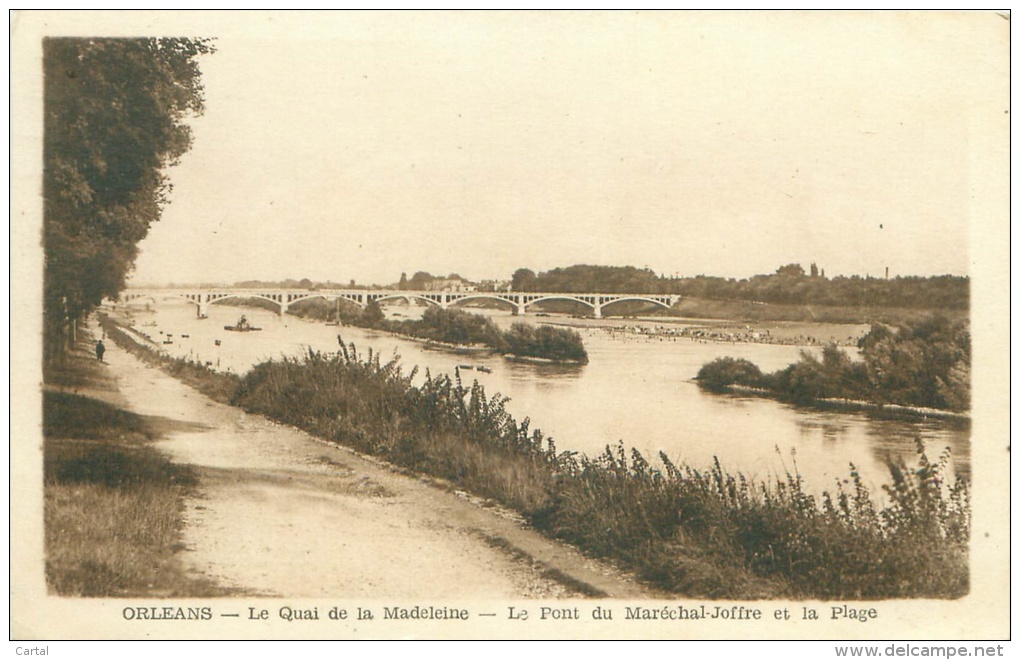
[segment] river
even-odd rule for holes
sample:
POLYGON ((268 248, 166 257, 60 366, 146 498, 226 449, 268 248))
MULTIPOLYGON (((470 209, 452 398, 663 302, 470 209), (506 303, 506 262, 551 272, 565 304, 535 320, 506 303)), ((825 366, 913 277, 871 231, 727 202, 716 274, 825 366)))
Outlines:
MULTIPOLYGON (((585 366, 538 365, 510 362, 491 354, 456 354, 379 332, 350 327, 337 327, 259 309, 211 305, 208 319, 197 319, 194 305, 162 302, 146 310, 134 309, 135 327, 172 355, 208 362, 221 369, 242 373, 261 360, 314 350, 337 351, 339 334, 363 353, 370 348, 388 359, 398 354, 406 370, 414 366, 436 373, 453 373, 457 365, 486 366, 492 371, 462 370, 464 381, 478 380, 490 395, 499 393, 510 398, 508 409, 519 421, 526 416, 562 449, 594 455, 622 440, 625 446, 636 448, 652 461, 663 450, 673 462, 706 469, 717 456, 723 467, 763 482, 797 469, 810 492, 832 491, 837 481, 849 478, 851 462, 857 467, 867 485, 875 492, 888 480, 887 459, 916 460, 915 438, 923 440, 932 459, 950 447, 956 471, 969 473, 970 425, 966 421, 916 418, 884 418, 873 413, 824 411, 755 397, 713 394, 702 391, 692 380, 702 365, 720 356, 744 357, 768 372, 797 361, 801 347, 751 343, 702 342, 690 339, 648 336, 595 326, 579 328, 591 361, 585 366), (243 333, 224 331, 243 314, 263 331, 243 333)), ((502 327, 520 319, 500 311, 486 310, 502 327)), ((415 308, 390 307, 387 314, 414 315, 415 308)), ((531 323, 557 320, 528 316, 523 319, 531 323)))

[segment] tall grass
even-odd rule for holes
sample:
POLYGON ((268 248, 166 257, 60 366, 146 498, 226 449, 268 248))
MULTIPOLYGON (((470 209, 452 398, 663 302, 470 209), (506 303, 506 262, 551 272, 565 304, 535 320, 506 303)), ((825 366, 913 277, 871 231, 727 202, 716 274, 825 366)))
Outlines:
POLYGON ((880 509, 852 465, 850 478, 818 501, 804 490, 795 472, 772 484, 755 484, 739 474, 728 474, 717 461, 707 472, 674 464, 661 453, 662 468, 653 467, 635 450, 629 460, 621 446, 614 452, 609 449, 595 460, 581 459, 576 481, 563 491, 568 495, 554 522, 555 533, 606 555, 621 551, 657 572, 658 581, 671 589, 725 590, 725 584, 715 584, 691 573, 688 553, 695 548, 714 565, 733 567, 762 579, 773 580, 786 596, 835 598, 954 597, 967 593, 966 547, 969 534, 969 507, 966 484, 960 480, 945 488, 948 454, 932 464, 920 448, 919 467, 911 471, 902 464, 891 465, 893 481, 886 491, 890 503, 880 509), (672 556, 653 551, 660 544, 673 544, 681 551, 672 556))
POLYGON ((554 479, 547 466, 552 448, 538 431, 529 431, 528 420, 518 425, 506 410, 504 397, 488 397, 480 385, 465 386, 458 377, 427 375, 420 386, 411 385, 417 371, 404 374, 396 359, 384 363, 371 351, 363 358, 353 345, 343 345, 341 352, 330 354, 311 351, 303 358, 290 358, 258 364, 242 378, 234 398, 234 404, 385 459, 399 465, 446 479, 461 487, 500 501, 529 515, 542 507, 554 479))
POLYGON ((147 444, 154 436, 144 418, 86 396, 56 392, 44 392, 44 504, 46 581, 54 594, 91 597, 164 596, 198 597, 224 595, 226 591, 207 581, 188 574, 180 563, 183 499, 195 483, 191 469, 174 465, 147 444))
POLYGON ((960 597, 968 590, 967 546, 970 516, 967 483, 948 474, 948 454, 931 462, 920 446, 918 468, 892 463, 886 504, 878 504, 851 465, 848 479, 818 499, 805 492, 795 470, 776 483, 762 484, 728 472, 717 462, 707 471, 673 464, 664 454, 654 466, 635 450, 614 447, 593 458, 560 451, 526 420, 519 423, 505 409, 506 398, 487 396, 480 384, 464 385, 458 377, 427 375, 421 386, 411 384, 416 372, 403 373, 396 359, 385 362, 371 352, 362 358, 352 344, 335 354, 310 352, 302 358, 261 363, 240 380, 234 403, 419 472, 429 473, 518 510, 543 532, 571 542, 594 555, 622 561, 662 587, 690 595, 742 598, 773 596, 839 598, 960 597))
MULTIPOLYGON (((198 588, 180 571, 175 554, 180 548, 180 509, 178 503, 182 487, 171 483, 159 482, 124 484, 87 481, 63 481, 58 478, 47 483, 44 513, 46 528, 46 574, 51 587, 56 594, 76 596, 215 595, 216 591, 210 587, 198 588)), ((119 462, 120 468, 135 469, 129 460, 119 462)), ((102 460, 96 453, 85 460, 102 460)))

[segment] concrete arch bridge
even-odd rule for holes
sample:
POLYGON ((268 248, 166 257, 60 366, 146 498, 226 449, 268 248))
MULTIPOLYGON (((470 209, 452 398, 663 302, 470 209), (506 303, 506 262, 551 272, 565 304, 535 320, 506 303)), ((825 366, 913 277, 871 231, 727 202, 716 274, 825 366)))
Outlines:
POLYGON ((508 292, 440 292, 393 290, 333 289, 277 289, 269 288, 247 289, 223 288, 128 288, 120 294, 119 301, 125 303, 147 299, 155 301, 171 298, 182 299, 196 304, 198 316, 206 316, 209 304, 230 299, 254 298, 276 303, 279 315, 285 314, 291 304, 307 299, 320 298, 328 301, 345 300, 356 304, 363 308, 370 302, 380 303, 395 299, 418 300, 444 308, 471 300, 496 300, 509 304, 519 314, 525 314, 530 306, 544 301, 559 300, 578 302, 591 308, 595 317, 601 317, 604 307, 618 302, 635 301, 652 303, 669 309, 682 299, 680 295, 637 294, 508 292))

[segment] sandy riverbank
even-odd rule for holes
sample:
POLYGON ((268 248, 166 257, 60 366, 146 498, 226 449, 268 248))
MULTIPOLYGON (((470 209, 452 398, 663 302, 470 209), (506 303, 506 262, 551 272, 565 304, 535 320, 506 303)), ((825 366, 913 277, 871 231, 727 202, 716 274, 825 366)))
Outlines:
POLYGON ((753 343, 815 347, 833 344, 845 347, 856 347, 858 342, 870 329, 870 325, 854 324, 798 322, 759 322, 748 324, 727 320, 654 317, 614 318, 595 319, 564 316, 550 316, 541 318, 538 323, 604 332, 616 338, 643 337, 729 343, 753 343))
POLYGON ((197 496, 187 501, 184 560, 191 570, 231 588, 268 595, 297 597, 492 598, 549 598, 600 595, 633 598, 654 596, 634 581, 524 527, 520 521, 459 492, 398 472, 386 465, 316 439, 302 432, 215 402, 151 366, 146 365, 112 343, 106 357, 128 409, 136 413, 189 422, 193 430, 173 432, 156 445, 177 463, 194 466, 198 473, 197 496))

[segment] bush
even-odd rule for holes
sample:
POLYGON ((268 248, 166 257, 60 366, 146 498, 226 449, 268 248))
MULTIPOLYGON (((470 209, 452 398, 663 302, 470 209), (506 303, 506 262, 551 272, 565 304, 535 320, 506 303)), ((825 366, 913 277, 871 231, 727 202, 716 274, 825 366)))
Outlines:
POLYGON ((800 403, 808 403, 823 399, 845 399, 958 411, 968 410, 970 403, 970 337, 967 322, 954 322, 944 317, 933 316, 895 328, 878 324, 859 342, 863 362, 853 362, 845 352, 834 346, 824 347, 821 360, 807 352, 801 352, 800 361, 782 370, 763 375, 755 365, 743 359, 720 358, 703 366, 697 377, 699 384, 707 390, 722 391, 733 384, 765 389, 780 397, 800 403))
MULTIPOLYGON (((345 306, 340 308, 339 320, 348 325, 383 330, 397 334, 453 345, 483 345, 499 353, 553 360, 587 363, 588 358, 581 336, 573 330, 548 326, 533 326, 521 323, 514 324, 510 331, 504 332, 489 318, 457 309, 445 309, 435 306, 427 307, 420 320, 388 321, 377 302, 371 301, 364 310, 351 310, 345 306)), ((336 317, 337 313, 321 304, 306 304, 302 301, 293 306, 292 310, 299 315, 326 320, 336 317)))
POLYGON ((587 363, 588 359, 580 334, 573 330, 543 325, 535 326, 523 323, 516 323, 503 335, 507 353, 523 357, 536 357, 557 360, 587 363))
POLYGON ((762 387, 762 373, 756 365, 745 359, 739 358, 721 357, 702 366, 696 377, 700 386, 712 391, 723 391, 734 384, 750 387, 762 387))

